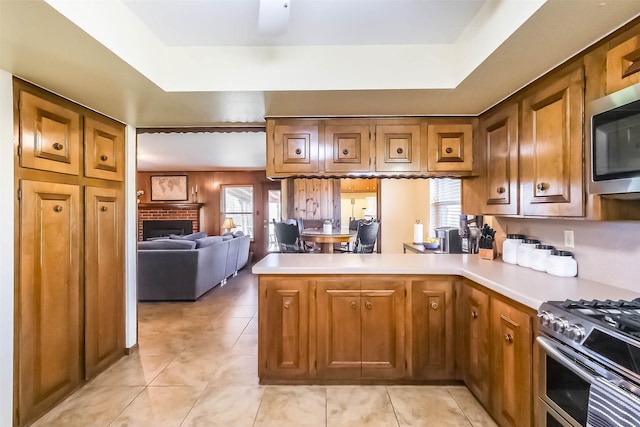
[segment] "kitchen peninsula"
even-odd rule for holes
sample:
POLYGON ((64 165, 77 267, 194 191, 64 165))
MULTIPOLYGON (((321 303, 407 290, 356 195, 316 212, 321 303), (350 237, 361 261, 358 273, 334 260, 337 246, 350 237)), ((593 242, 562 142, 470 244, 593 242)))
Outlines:
POLYGON ((533 385, 532 374, 536 310, 543 301, 587 298, 632 299, 639 296, 633 292, 578 278, 561 278, 497 260, 484 260, 474 255, 362 254, 270 254, 253 266, 253 273, 259 275, 259 376, 262 384, 403 384, 464 383, 501 425, 511 425, 509 418, 530 426, 533 418, 533 385))

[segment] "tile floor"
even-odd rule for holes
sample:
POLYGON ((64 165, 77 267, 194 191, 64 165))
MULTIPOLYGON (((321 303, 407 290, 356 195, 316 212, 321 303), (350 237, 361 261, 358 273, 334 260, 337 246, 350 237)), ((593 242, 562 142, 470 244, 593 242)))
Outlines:
POLYGON ((364 426, 397 427, 420 426, 496 426, 493 421, 464 386, 259 386, 257 375, 257 278, 246 268, 222 288, 217 287, 194 303, 139 303, 139 352, 123 358, 56 407, 37 422, 35 426, 86 427, 185 426, 266 427, 310 426, 353 427, 364 426))

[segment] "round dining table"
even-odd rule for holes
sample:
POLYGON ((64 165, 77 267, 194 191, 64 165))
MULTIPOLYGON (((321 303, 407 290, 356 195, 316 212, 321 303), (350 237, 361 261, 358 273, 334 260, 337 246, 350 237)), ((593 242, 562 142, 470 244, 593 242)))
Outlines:
POLYGON ((319 243, 321 246, 321 253, 334 253, 334 244, 339 243, 345 243, 354 242, 357 236, 357 232, 352 230, 333 230, 329 233, 325 232, 321 229, 305 229, 300 234, 300 239, 304 241, 319 243))

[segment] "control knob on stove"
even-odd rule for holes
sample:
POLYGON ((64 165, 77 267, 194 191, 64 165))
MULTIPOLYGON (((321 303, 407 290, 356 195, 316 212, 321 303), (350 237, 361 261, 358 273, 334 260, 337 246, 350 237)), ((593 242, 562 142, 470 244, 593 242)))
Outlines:
POLYGON ((543 310, 543 311, 537 314, 540 324, 544 326, 549 327, 553 324, 555 316, 551 313, 545 310, 543 310))
POLYGON ((566 318, 562 317, 559 317, 553 321, 553 330, 563 335, 569 326, 569 323, 566 318))
POLYGON ((571 325, 567 328, 566 335, 568 335, 571 340, 578 342, 583 338, 584 338, 586 332, 584 328, 581 324, 575 324, 571 325))

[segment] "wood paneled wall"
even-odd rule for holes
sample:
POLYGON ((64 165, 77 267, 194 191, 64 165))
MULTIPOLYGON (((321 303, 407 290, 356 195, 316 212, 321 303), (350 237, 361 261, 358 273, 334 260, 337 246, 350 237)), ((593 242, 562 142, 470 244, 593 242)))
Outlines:
POLYGON ((198 187, 197 202, 203 203, 200 220, 200 229, 210 235, 219 235, 222 221, 220 217, 221 209, 221 185, 252 185, 254 189, 254 239, 251 244, 251 249, 254 253, 254 260, 260 259, 265 253, 264 249, 265 245, 261 230, 264 217, 267 213, 263 211, 263 184, 273 183, 266 176, 266 171, 201 171, 197 172, 137 172, 137 189, 145 192, 139 199, 141 203, 151 202, 150 176, 163 175, 187 175, 189 201, 191 202, 192 188, 198 187))
POLYGON ((333 179, 299 178, 295 179, 289 179, 287 187, 288 191, 287 217, 292 218, 298 218, 319 220, 330 219, 334 219, 334 224, 339 225, 341 211, 340 200, 340 179, 333 179))

